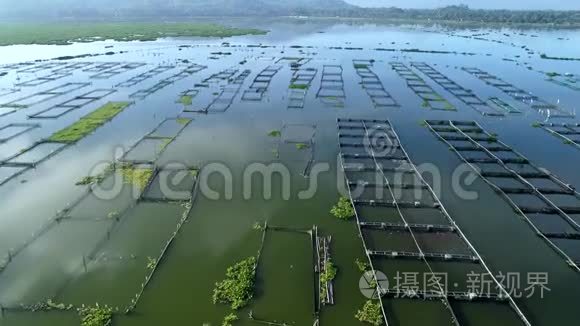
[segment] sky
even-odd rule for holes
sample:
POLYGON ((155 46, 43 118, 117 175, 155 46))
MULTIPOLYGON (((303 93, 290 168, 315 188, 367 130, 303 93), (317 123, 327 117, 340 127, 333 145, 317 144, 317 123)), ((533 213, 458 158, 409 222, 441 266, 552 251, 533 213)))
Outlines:
POLYGON ((495 9, 534 9, 576 10, 580 10, 580 0, 552 0, 550 1, 542 0, 458 0, 343 0, 352 4, 365 7, 389 7, 393 6, 403 8, 435 8, 450 5, 466 4, 472 8, 495 9))

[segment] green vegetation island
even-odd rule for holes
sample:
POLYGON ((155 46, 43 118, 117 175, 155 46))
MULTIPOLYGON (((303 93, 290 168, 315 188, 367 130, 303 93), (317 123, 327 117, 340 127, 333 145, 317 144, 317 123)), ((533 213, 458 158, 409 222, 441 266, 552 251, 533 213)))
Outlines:
POLYGON ((91 42, 106 40, 125 41, 153 41, 160 38, 177 37, 227 37, 245 35, 259 35, 267 33, 266 31, 248 28, 236 28, 206 23, 184 23, 110 22, 97 23, 80 22, 76 23, 0 23, 0 46, 37 44, 44 45, 66 45, 74 43, 91 42))

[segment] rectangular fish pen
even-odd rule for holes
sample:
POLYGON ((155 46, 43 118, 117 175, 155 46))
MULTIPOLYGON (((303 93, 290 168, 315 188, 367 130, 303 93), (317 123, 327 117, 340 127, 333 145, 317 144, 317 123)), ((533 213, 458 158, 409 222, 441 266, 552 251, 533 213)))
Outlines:
POLYGON ((353 60, 353 65, 357 74, 360 78, 362 87, 370 98, 373 104, 376 108, 389 107, 401 107, 397 102, 385 88, 381 80, 371 69, 373 62, 372 60, 353 60))
POLYGON ((499 98, 495 97, 490 97, 487 102, 490 106, 494 106, 498 109, 510 114, 520 114, 523 112, 511 104, 499 98))
POLYGON ((580 124, 576 123, 566 124, 568 123, 538 123, 537 126, 541 128, 562 139, 566 145, 567 144, 572 145, 578 149, 580 149, 580 124))
POLYGON ((57 73, 71 73, 75 71, 75 70, 87 68, 93 64, 92 62, 77 62, 69 64, 68 64, 53 70, 52 71, 52 72, 57 73))
POLYGON ((127 72, 146 65, 145 63, 128 63, 117 66, 119 67, 116 66, 110 69, 99 72, 96 74, 90 76, 89 78, 94 79, 108 79, 114 76, 127 72))
POLYGON ((310 171, 314 163, 316 130, 317 126, 313 124, 305 124, 285 123, 282 128, 280 140, 277 145, 276 152, 279 159, 285 162, 298 164, 302 176, 307 177, 310 175, 310 171))
POLYGON ((32 130, 40 127, 40 124, 30 123, 10 123, 1 127, 0 128, 0 144, 4 143, 11 140, 32 130))
POLYGON ((344 88, 343 69, 341 65, 323 65, 321 81, 316 97, 320 99, 324 104, 336 107, 344 107, 344 103, 346 96, 344 88))
POLYGON ((56 104, 48 108, 32 114, 28 115, 28 118, 33 119, 55 119, 60 117, 72 111, 77 110, 89 104, 101 100, 117 91, 113 89, 96 89, 89 92, 73 97, 73 98, 58 104, 56 104))
POLYGON ((67 77, 72 76, 72 74, 68 73, 60 72, 56 72, 58 73, 52 73, 49 75, 44 76, 35 78, 33 79, 22 82, 16 83, 15 86, 22 87, 31 87, 38 86, 67 77))
POLYGON ((292 77, 289 88, 289 92, 288 109, 303 109, 305 104, 306 95, 316 75, 318 70, 314 68, 301 68, 295 70, 292 77))
POLYGON ((90 85, 90 83, 64 83, 64 84, 51 88, 47 90, 37 92, 33 94, 22 97, 0 105, 0 117, 13 113, 20 109, 24 109, 29 107, 67 94, 90 85), (5 108, 8 110, 2 111, 1 109, 5 108))
POLYGON ((234 78, 228 78, 228 84, 223 87, 216 98, 205 108, 205 113, 221 113, 226 112, 233 103, 235 98, 237 97, 240 91, 243 84, 248 77, 251 73, 251 70, 244 70, 234 78))
POLYGON ((167 71, 175 68, 175 65, 160 65, 150 70, 140 74, 132 77, 125 81, 114 86, 116 87, 131 87, 136 85, 146 80, 157 76, 167 71))
MULTIPOLYGON (((48 62, 50 63, 46 63, 32 64, 31 66, 27 67, 24 65, 26 68, 18 70, 17 73, 36 73, 45 70, 47 70, 60 67, 66 64, 63 62, 48 62)), ((17 64, 16 66, 11 66, 17 69, 18 65, 17 64)))
POLYGON ((349 198, 354 208, 355 218, 369 263, 371 283, 377 285, 385 323, 419 324, 416 316, 408 314, 409 308, 429 305, 429 320, 439 320, 457 325, 470 324, 470 315, 461 309, 466 305, 483 304, 491 307, 500 304, 511 309, 512 321, 525 325, 531 325, 510 295, 494 277, 484 261, 446 210, 431 187, 423 178, 407 154, 390 122, 385 120, 338 119, 341 166, 345 174, 349 198), (449 284, 465 284, 466 272, 471 270, 487 276, 496 286, 496 290, 488 292, 474 292, 470 288, 456 287, 449 291, 449 284), (424 273, 417 283, 391 285, 387 280, 396 280, 400 271, 424 273))
POLYGON ((185 118, 170 118, 163 121, 153 130, 141 138, 132 146, 126 151, 120 160, 121 163, 138 164, 153 164, 161 155, 165 150, 185 128, 192 120, 185 118))
POLYGON ((430 129, 438 138, 449 146, 461 159, 475 170, 478 175, 508 202, 515 212, 522 216, 532 229, 551 247, 565 259, 566 263, 577 271, 580 271, 580 257, 577 253, 580 245, 580 222, 574 218, 574 214, 580 214, 580 194, 573 189, 570 185, 544 168, 537 167, 524 156, 510 147, 482 128, 476 121, 465 121, 428 120, 427 124, 430 129), (546 224, 547 218, 552 223, 546 224))
POLYGON ((84 72, 99 73, 104 71, 109 70, 117 66, 119 66, 123 64, 122 62, 103 62, 101 63, 95 63, 95 65, 84 69, 82 71, 84 72))
POLYGON ((255 298, 252 303, 252 310, 249 317, 253 322, 270 325, 290 325, 295 324, 304 325, 306 321, 310 324, 318 318, 317 288, 317 274, 314 269, 317 263, 315 256, 315 239, 316 227, 309 229, 302 229, 279 226, 274 226, 267 224, 264 231, 264 243, 259 255, 257 267, 258 290, 261 294, 259 298, 255 298), (270 309, 273 302, 278 302, 281 298, 293 302, 292 309, 270 309), (280 264, 280 252, 284 252, 284 264, 280 264))
POLYGON ((500 90, 514 99, 522 102, 541 113, 553 118, 574 118, 575 114, 558 105, 552 104, 522 89, 517 87, 510 83, 503 80, 496 76, 475 67, 464 67, 461 69, 476 77, 487 84, 492 86, 500 90))
POLYGON ((178 73, 166 78, 162 79, 152 86, 151 87, 139 90, 129 95, 129 98, 144 99, 149 96, 166 87, 176 82, 192 75, 208 67, 199 65, 194 63, 194 64, 189 65, 178 73))
POLYGON ((484 116, 488 116, 501 117, 505 116, 505 112, 498 110, 495 106, 491 106, 483 100, 474 94, 472 90, 466 89, 429 65, 423 62, 414 62, 410 64, 430 78, 465 104, 484 116))
POLYGON ((242 96, 242 101, 261 101, 264 95, 268 90, 270 84, 274 77, 279 71, 283 67, 280 65, 270 65, 261 71, 254 79, 252 83, 247 90, 245 90, 242 96))
POLYGON ((420 77, 403 63, 401 62, 390 62, 392 69, 401 77, 406 81, 408 87, 418 96, 423 100, 422 106, 433 110, 454 111, 458 110, 455 107, 439 94, 420 77))

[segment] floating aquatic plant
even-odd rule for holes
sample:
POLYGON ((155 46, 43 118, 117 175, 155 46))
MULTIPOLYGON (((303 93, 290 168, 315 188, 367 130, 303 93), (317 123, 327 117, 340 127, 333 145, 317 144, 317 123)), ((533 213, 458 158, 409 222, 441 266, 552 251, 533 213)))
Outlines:
POLYGON ((147 269, 151 270, 154 269, 157 263, 157 261, 156 259, 151 257, 147 257, 147 269))
POLYGON ((232 326, 235 321, 239 320, 239 318, 235 313, 231 313, 227 315, 226 315, 223 322, 222 321, 222 326, 232 326))
POLYGON ((358 310, 355 316, 357 320, 366 323, 373 325, 378 326, 382 325, 384 321, 383 320, 380 303, 373 303, 373 301, 369 300, 364 305, 362 309, 358 310))
POLYGON ((226 278, 222 281, 215 284, 213 299, 214 304, 219 303, 223 303, 231 305, 231 308, 235 310, 242 308, 248 304, 249 300, 253 297, 256 266, 257 262, 255 257, 250 257, 237 263, 233 266, 228 268, 226 272, 226 278))
POLYGON ((106 326, 110 325, 112 319, 113 309, 107 306, 99 306, 97 303, 95 306, 87 307, 83 306, 77 310, 81 319, 81 326, 106 326))
POLYGON ((348 198, 343 196, 339 200, 337 204, 332 208, 330 212, 336 217, 343 220, 348 220, 354 217, 355 213, 354 209, 349 199, 348 198))
POLYGON ((309 144, 303 143, 297 143, 296 146, 297 149, 300 150, 308 149, 310 146, 309 144))
POLYGON ((277 130, 273 130, 268 133, 268 136, 273 137, 280 137, 281 135, 281 131, 277 130))
POLYGON ((333 281, 336 276, 338 270, 331 260, 324 263, 324 270, 320 275, 320 282, 325 283, 333 281))
POLYGON ((363 261, 358 258, 355 261, 355 263, 360 271, 363 272, 365 272, 369 270, 370 269, 370 265, 367 261, 363 261))

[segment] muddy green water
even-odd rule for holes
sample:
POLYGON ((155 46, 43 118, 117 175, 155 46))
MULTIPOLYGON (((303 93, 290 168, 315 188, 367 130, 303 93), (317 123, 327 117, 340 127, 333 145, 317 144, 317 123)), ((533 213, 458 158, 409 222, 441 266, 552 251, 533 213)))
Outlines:
MULTIPOLYGON (((452 188, 452 175, 462 161, 419 122, 424 119, 475 120, 500 139, 572 185, 580 187, 580 151, 531 124, 537 121, 578 123, 578 119, 553 119, 511 98, 460 69, 464 66, 478 67, 573 112, 578 106, 578 92, 547 81, 541 71, 580 74, 578 62, 539 59, 542 52, 554 56, 578 55, 578 31, 456 30, 428 27, 297 22, 291 23, 260 23, 254 27, 271 29, 270 35, 216 40, 185 39, 140 43, 104 42, 66 46, 16 46, 0 48, 0 65, 66 55, 112 51, 125 53, 64 62, 141 62, 147 65, 104 79, 91 79, 96 73, 73 68, 71 75, 34 87, 19 87, 14 84, 50 75, 53 68, 31 72, 18 72, 28 67, 2 67, 8 74, 0 79, 0 105, 69 82, 92 82, 89 86, 1 117, 0 128, 11 123, 37 123, 41 125, 0 145, 0 160, 6 159, 86 115, 107 101, 122 101, 138 90, 146 89, 196 63, 207 67, 151 94, 130 107, 83 140, 0 186, 0 257, 7 257, 61 210, 82 196, 86 188, 74 183, 116 157, 115 151, 128 148, 168 118, 185 117, 193 119, 165 149, 154 141, 141 147, 135 157, 154 157, 158 166, 175 163, 203 168, 200 179, 220 197, 212 198, 198 188, 192 209, 162 259, 131 315, 115 314, 114 325, 219 325, 230 308, 212 303, 213 284, 223 278, 227 267, 242 259, 257 255, 263 234, 254 228, 255 222, 298 229, 311 229, 315 224, 323 234, 332 236, 331 253, 339 272, 334 283, 335 305, 322 307, 320 325, 361 325, 353 316, 366 300, 359 289, 360 272, 354 262, 365 257, 355 222, 341 222, 328 213, 337 200, 342 176, 337 165, 338 143, 336 118, 389 119, 415 164, 433 164, 440 175, 441 201, 495 273, 522 273, 522 291, 526 286, 526 272, 546 272, 549 276, 549 293, 515 300, 533 325, 577 325, 580 319, 575 309, 580 298, 580 276, 540 239, 497 193, 479 178, 465 189, 477 192, 477 200, 462 200, 452 188), (520 109, 522 114, 485 118, 417 70, 412 69, 458 109, 454 112, 428 110, 390 66, 390 61, 425 62, 481 98, 498 97, 520 109), (251 71, 225 112, 195 113, 186 111, 204 108, 229 82, 211 80, 208 87, 194 87, 213 74, 229 68, 251 71), (301 109, 288 109, 291 66, 278 60, 284 57, 302 57, 310 60, 300 67, 318 69, 301 109), (355 59, 375 60, 371 68, 400 107, 374 108, 352 64, 355 59), (342 65, 346 98, 342 108, 325 105, 317 96, 324 65, 342 65), (30 115, 94 89, 117 89, 116 93, 54 119, 28 119, 30 115), (253 163, 282 163, 290 173, 287 182, 278 176, 272 178, 272 198, 264 198, 265 188, 260 177, 244 183, 244 173, 253 163), (242 101, 242 96, 259 72, 271 65, 280 65, 261 101, 242 101), (176 66, 127 88, 116 85, 160 65, 176 66), (328 169, 312 179, 301 176, 312 156, 316 165, 328 163, 328 169), (200 91, 188 108, 176 103, 181 92, 195 88, 200 91), (397 50, 413 48, 457 52, 449 54, 402 52, 397 50), (284 141, 285 137, 313 144, 303 151, 284 141), (305 200, 298 196, 316 179, 316 191, 305 200), (225 180, 219 173, 203 174, 211 170, 226 171, 232 182, 225 180), (282 130, 282 139, 267 136, 271 130, 282 130), (486 40, 459 37, 485 33, 486 40), (392 47, 396 51, 379 51, 375 49, 392 47), (284 197, 285 186, 289 186, 289 199, 284 197), (294 124, 302 128, 288 130, 294 124)), ((156 257, 173 234, 187 208, 178 203, 134 203, 134 189, 125 185, 113 199, 105 200, 90 196, 17 254, 0 274, 0 326, 72 326, 80 323, 75 311, 26 312, 16 308, 49 300, 75 305, 100 303, 122 308, 129 306, 147 278, 149 258, 156 257)), ((259 263, 255 295, 248 306, 240 311, 238 325, 256 325, 249 317, 293 325, 314 324, 315 289, 310 236, 301 233, 268 231, 259 263)), ((448 312, 439 301, 385 299, 385 309, 390 325, 450 325, 448 312)), ((451 302, 463 325, 521 325, 508 307, 500 304, 451 302)), ((398 272, 424 272, 424 265, 416 261, 380 260, 374 266, 391 278, 398 272)), ((370 232, 364 236, 378 248, 413 249, 408 238, 370 232)), ((449 272, 462 289, 468 272, 480 270, 478 265, 433 263, 433 269, 449 272)), ((464 251, 451 240, 442 238, 430 244, 432 250, 464 251)), ((571 243, 568 250, 580 261, 580 244, 571 243)), ((15 168, 1 166, 0 181, 12 174, 15 168)), ((173 125, 159 133, 175 137, 173 125)), ((104 186, 112 188, 115 183, 107 179, 104 186)))

